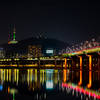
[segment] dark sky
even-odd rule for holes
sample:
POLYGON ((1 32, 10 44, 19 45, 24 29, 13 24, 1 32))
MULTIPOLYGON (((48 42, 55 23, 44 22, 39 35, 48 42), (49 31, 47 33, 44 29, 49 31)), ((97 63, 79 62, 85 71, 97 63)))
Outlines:
POLYGON ((83 0, 64 0, 68 2, 60 1, 62 2, 60 2, 53 0, 35 0, 31 1, 27 0, 27 2, 23 1, 24 2, 12 1, 14 2, 8 0, 8 2, 0 2, 0 44, 3 43, 7 42, 9 29, 10 24, 15 24, 16 26, 16 36, 17 40, 20 40, 25 38, 34 36, 40 33, 44 33, 47 37, 54 38, 70 43, 77 41, 88 39, 91 35, 100 35, 100 3, 94 0, 94 2, 86 0, 86 2, 83 0))

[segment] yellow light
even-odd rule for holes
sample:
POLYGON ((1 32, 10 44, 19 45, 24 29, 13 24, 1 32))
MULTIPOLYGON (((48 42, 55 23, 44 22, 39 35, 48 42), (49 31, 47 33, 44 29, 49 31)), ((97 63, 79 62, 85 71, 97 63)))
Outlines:
POLYGON ((7 82, 8 80, 8 68, 7 70, 7 82))
POLYGON ((26 71, 28 72, 27 77, 27 81, 29 86, 29 69, 26 71))
POLYGON ((11 89, 10 87, 9 92, 9 93, 13 94, 18 92, 19 91, 13 88, 11 89))
POLYGON ((59 83, 58 82, 58 70, 56 70, 54 71, 55 75, 55 79, 53 80, 55 80, 55 84, 59 83))
POLYGON ((29 70, 31 71, 30 75, 31 73, 30 77, 30 81, 32 82, 32 79, 33 69, 29 70))
POLYGON ((37 82, 37 69, 35 69, 35 82, 37 82))
POLYGON ((4 70, 4 82, 5 80, 5 68, 4 70))
POLYGON ((43 71, 43 84, 44 82, 44 69, 43 71))
POLYGON ((0 69, 1 71, 1 81, 3 81, 3 69, 0 69))
POLYGON ((42 70, 40 70, 40 83, 42 83, 42 70))
POLYGON ((17 69, 17 83, 18 85, 19 75, 19 69, 17 69))
POLYGON ((15 81, 16 83, 16 68, 14 71, 15 81))

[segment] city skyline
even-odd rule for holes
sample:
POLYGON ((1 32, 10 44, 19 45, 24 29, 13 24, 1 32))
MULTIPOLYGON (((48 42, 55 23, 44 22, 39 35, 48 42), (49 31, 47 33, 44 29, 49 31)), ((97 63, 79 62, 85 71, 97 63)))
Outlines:
POLYGON ((1 1, 0 4, 0 63, 0 100, 17 100, 21 99, 26 100, 56 100, 54 99, 61 100, 100 100, 100 12, 100 1, 78 0, 66 0, 62 1, 54 0, 37 0, 19 1, 14 1, 1 1))
POLYGON ((73 2, 69 1, 66 3, 62 1, 63 2, 51 1, 53 0, 49 1, 44 0, 44 1, 40 2, 42 1, 36 2, 38 1, 32 2, 10 2, 4 2, 2 1, 0 5, 1 10, 0 22, 1 20, 0 27, 0 34, 2 35, 0 38, 0 44, 5 43, 8 41, 8 36, 9 28, 10 24, 15 24, 16 26, 16 34, 17 40, 21 40, 26 38, 28 37, 32 37, 40 33, 44 33, 47 36, 51 38, 55 38, 59 40, 61 40, 68 43, 72 43, 74 41, 86 40, 87 39, 91 36, 99 36, 100 32, 99 26, 100 26, 99 22, 100 22, 99 16, 100 16, 99 12, 100 8, 99 6, 99 2, 88 2, 90 1, 85 2, 79 1, 75 1, 73 2))

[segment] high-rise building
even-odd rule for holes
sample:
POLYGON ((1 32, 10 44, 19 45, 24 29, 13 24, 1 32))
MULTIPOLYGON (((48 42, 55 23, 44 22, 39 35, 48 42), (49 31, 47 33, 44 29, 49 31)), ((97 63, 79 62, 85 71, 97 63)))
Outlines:
POLYGON ((41 57, 42 55, 41 46, 37 45, 29 45, 28 48, 28 58, 30 58, 41 57))
POLYGON ((0 58, 4 58, 5 56, 5 52, 3 48, 0 48, 0 58))

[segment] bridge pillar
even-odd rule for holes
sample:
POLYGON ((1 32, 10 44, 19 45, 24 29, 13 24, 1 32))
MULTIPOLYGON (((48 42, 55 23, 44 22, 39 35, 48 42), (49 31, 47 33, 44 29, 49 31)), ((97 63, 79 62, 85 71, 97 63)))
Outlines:
POLYGON ((92 70, 92 55, 88 55, 89 59, 89 70, 92 70))
POLYGON ((91 88, 92 84, 92 55, 88 55, 89 59, 89 83, 87 84, 87 88, 91 88))
POLYGON ((67 68, 67 58, 65 58, 65 64, 64 62, 65 66, 63 67, 67 68))
POLYGON ((79 59, 80 63, 80 80, 78 84, 79 86, 82 85, 82 56, 79 56, 80 61, 79 59))
POLYGON ((80 70, 82 70, 82 56, 79 56, 80 62, 80 70))

